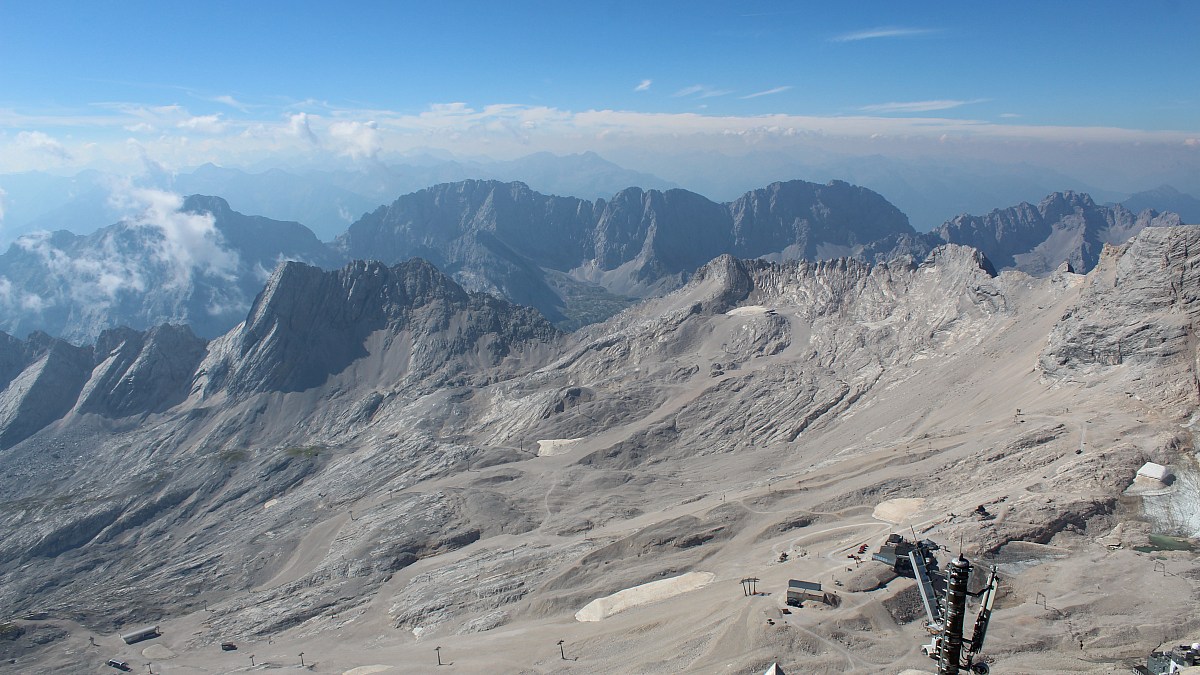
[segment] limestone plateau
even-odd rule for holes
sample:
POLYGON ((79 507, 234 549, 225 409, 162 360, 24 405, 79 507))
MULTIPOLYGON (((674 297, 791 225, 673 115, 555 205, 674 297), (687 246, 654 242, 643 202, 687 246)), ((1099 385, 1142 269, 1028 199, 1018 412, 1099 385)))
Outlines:
POLYGON ((697 268, 721 254, 778 261, 850 257, 874 263, 908 257, 918 262, 943 242, 977 246, 998 269, 1017 268, 1040 276, 1067 260, 1079 273, 1091 269, 1105 243, 1122 243, 1146 226, 1181 224, 1178 215, 1146 209, 1135 215, 1121 206, 1097 206, 1087 195, 1055 192, 1038 205, 1023 204, 981 216, 960 216, 931 233, 916 233, 905 215, 876 192, 837 180, 825 185, 796 181, 775 183, 723 204, 684 190, 624 189, 605 201, 543 195, 518 182, 469 180, 437 185, 401 197, 362 216, 331 243, 323 243, 304 225, 237 213, 222 198, 192 195, 177 210, 115 224, 83 237, 64 231, 21 237, 0 259, 0 330, 22 337, 36 330, 78 343, 93 342, 104 331, 125 325, 141 331, 163 323, 186 324, 199 336, 209 340, 225 333, 244 318, 262 284, 282 261, 299 261, 330 270, 354 260, 376 260, 392 265, 417 257, 428 260, 469 291, 484 291, 537 309, 560 329, 571 330, 606 319, 640 300, 680 288, 697 268))
MULTIPOLYGON (((422 672, 444 659, 458 672, 599 673, 761 672, 776 661, 788 672, 888 672, 925 667, 920 602, 913 581, 847 555, 911 530, 1000 568, 1001 585, 985 656, 999 672, 1113 672, 1200 628, 1194 607, 1200 566, 1190 552, 1164 550, 1163 535, 1200 535, 1196 498, 1197 324, 1200 319, 1200 227, 1141 227, 1125 244, 1103 246, 1086 275, 1062 265, 1042 276, 1001 271, 978 250, 954 243, 891 259, 753 260, 725 254, 701 263, 677 288, 568 334, 534 310, 471 291, 428 262, 353 263, 329 272, 296 261, 278 266, 237 327, 209 341, 180 326, 111 330, 85 348, 42 334, 0 342, 0 603, 12 618, 0 627, 0 672, 91 673, 111 657, 165 672, 236 672, 247 667, 300 668, 323 673, 422 672), (789 578, 822 582, 841 602, 780 612, 789 578), (1175 483, 1131 484, 1147 460, 1172 468, 1175 483), (118 635, 149 624, 162 629, 149 645, 126 645, 118 635), (748 597, 738 582, 749 576, 762 593, 748 597)), ((520 185, 462 184, 418 193, 362 220, 339 244, 350 251, 386 228, 428 248, 522 270, 516 242, 535 247, 554 235, 577 247, 557 265, 590 255, 597 277, 635 261, 623 284, 693 264, 710 236, 751 257, 778 245, 856 247, 868 238, 828 241, 815 222, 780 239, 779 196, 790 190, 820 192, 829 212, 850 187, 774 186, 725 207, 684 194, 631 192, 610 204, 531 198, 520 185), (469 213, 498 215, 514 208, 546 229, 519 236, 474 218, 458 223, 482 248, 419 236, 407 215, 472 200, 491 200, 469 213), (687 248, 669 248, 667 204, 696 218, 739 218, 742 228, 698 230, 687 248), (576 241, 549 226, 553 217, 605 224, 576 241)), ((1035 209, 1042 224, 1068 210, 1094 226, 1082 196, 1059 195, 1035 209)), ((918 243, 897 214, 889 231, 918 243)), ((1036 219, 1031 211, 992 220, 1036 219)))

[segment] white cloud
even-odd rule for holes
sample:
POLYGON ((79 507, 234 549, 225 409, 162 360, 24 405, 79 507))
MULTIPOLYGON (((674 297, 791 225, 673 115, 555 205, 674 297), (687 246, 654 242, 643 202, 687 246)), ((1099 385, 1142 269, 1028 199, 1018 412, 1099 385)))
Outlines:
POLYGON ((465 102, 451 102, 449 103, 435 103, 430 105, 429 114, 458 114, 474 112, 465 102))
POLYGON ((18 146, 65 161, 70 161, 72 157, 71 153, 64 147, 62 143, 41 131, 20 131, 15 138, 18 146))
POLYGON ((675 97, 685 97, 706 98, 723 96, 733 93, 732 90, 725 90, 717 89, 708 85, 696 84, 679 90, 672 95, 675 97))
POLYGON ((230 95, 221 95, 213 98, 212 100, 236 109, 243 112, 247 112, 247 106, 230 95))
POLYGON ((792 85, 785 85, 776 87, 766 90, 753 93, 740 97, 742 99, 749 99, 781 93, 792 89, 792 85))
MULTIPOLYGON (((224 134, 206 135, 183 132, 177 124, 194 116, 179 106, 148 107, 110 104, 88 125, 77 127, 78 117, 36 118, 37 123, 72 130, 60 138, 72 160, 66 166, 95 166, 132 174, 146 171, 146 155, 169 167, 192 166, 208 162, 237 167, 332 161, 338 156, 390 161, 413 151, 439 150, 462 155, 509 159, 539 151, 563 154, 593 151, 619 158, 623 152, 641 155, 651 146, 661 153, 692 151, 744 152, 765 143, 786 139, 791 143, 851 155, 862 152, 938 152, 937 139, 943 135, 972 145, 956 147, 976 158, 1012 157, 1011 139, 1039 144, 1026 146, 1060 171, 1092 170, 1098 161, 1079 159, 1083 147, 1137 146, 1129 151, 1145 159, 1170 147, 1185 155, 1178 159, 1194 167, 1197 130, 1157 131, 1111 127, 1025 125, 1011 118, 988 120, 943 118, 930 113, 971 104, 970 100, 884 102, 850 115, 718 115, 708 112, 656 113, 621 110, 572 110, 541 105, 441 103, 417 112, 338 108, 326 104, 310 103, 320 114, 292 109, 255 120, 219 120, 228 126, 224 134), (141 122, 161 130, 132 142, 118 130, 141 122), (1057 150, 1068 144, 1077 149, 1069 156, 1057 150)), ((0 173, 62 168, 62 159, 27 147, 38 137, 25 137, 24 145, 0 131, 0 173)), ((0 108, 0 128, 30 129, 29 118, 0 108)), ((710 102, 701 95, 718 91, 699 85, 682 91, 693 106, 710 102)))
POLYGON ((926 112, 950 109, 983 102, 988 99, 975 99, 971 100, 934 100, 907 102, 892 102, 863 106, 858 109, 864 112, 889 113, 905 113, 926 112))
POLYGON ((648 79, 643 79, 634 89, 635 92, 640 92, 649 90, 652 84, 652 80, 648 79))
MULTIPOLYGON (((152 284, 163 290, 189 292, 195 275, 202 274, 233 281, 240 263, 238 254, 227 249, 211 215, 181 212, 182 196, 159 190, 130 187, 127 179, 111 197, 112 203, 134 211, 134 215, 117 226, 93 235, 86 246, 74 246, 76 240, 56 245, 54 236, 46 232, 24 234, 14 242, 14 246, 35 257, 48 274, 48 286, 37 294, 22 291, 0 276, 0 305, 38 313, 53 306, 70 305, 73 311, 88 313, 103 312, 127 293, 144 293, 152 284)), ((238 306, 239 298, 221 298, 221 307, 238 306)))
POLYGON ((0 188, 0 226, 2 226, 4 221, 5 213, 5 198, 7 194, 3 188, 0 188))
POLYGON ((1014 118, 1018 118, 1022 116, 1020 114, 1012 113, 1001 113, 998 117, 1008 119, 1014 118))
POLYGON ((53 304, 38 295, 30 293, 25 293, 21 295, 19 306, 21 310, 38 313, 47 307, 53 304))
POLYGON ((189 286, 195 271, 227 280, 234 280, 239 264, 239 258, 236 252, 226 249, 220 232, 216 230, 214 217, 207 213, 193 213, 180 211, 184 201, 180 195, 156 189, 134 188, 125 196, 126 202, 142 207, 140 211, 128 224, 158 233, 161 238, 155 243, 152 257, 170 270, 171 286, 183 288, 189 286))
POLYGON ((340 153, 355 159, 375 159, 383 148, 382 138, 376 122, 372 120, 364 122, 353 121, 347 122, 335 122, 329 126, 329 135, 341 145, 340 153))
POLYGON ((139 265, 120 253, 110 233, 101 243, 101 251, 97 254, 87 253, 78 255, 53 245, 50 233, 36 232, 21 236, 14 242, 15 246, 37 257, 53 281, 46 296, 23 292, 18 299, 10 292, 10 301, 24 310, 38 312, 67 300, 81 305, 90 311, 107 308, 121 291, 127 289, 139 292, 146 288, 139 265))
POLYGON ((932 34, 938 32, 933 29, 904 27, 878 27, 874 28, 842 34, 830 39, 834 42, 851 42, 871 39, 901 37, 912 37, 932 34))
POLYGON ((312 145, 319 145, 319 140, 311 128, 310 121, 310 117, 307 113, 302 112, 289 115, 289 123, 288 130, 291 135, 306 141, 312 145))
POLYGON ((221 118, 219 114, 196 116, 189 117, 178 122, 176 126, 181 129, 204 134, 218 135, 223 133, 228 129, 228 125, 221 118))

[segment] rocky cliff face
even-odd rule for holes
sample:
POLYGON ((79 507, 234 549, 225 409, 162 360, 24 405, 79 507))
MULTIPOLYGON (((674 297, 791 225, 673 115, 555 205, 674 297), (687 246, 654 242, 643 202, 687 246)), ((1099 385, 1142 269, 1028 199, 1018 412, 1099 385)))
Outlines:
POLYGON ((0 392, 0 449, 14 445, 67 413, 87 377, 93 351, 89 348, 81 348, 42 333, 34 333, 22 344, 5 335, 4 357, 9 375, 0 392))
POLYGON ((0 449, 9 447, 73 412, 119 418, 165 410, 179 403, 185 398, 196 367, 205 353, 205 341, 197 337, 185 326, 163 325, 144 332, 123 328, 105 331, 94 346, 79 347, 37 332, 22 342, 0 332, 0 449))
POLYGON ((95 363, 90 369, 90 376, 79 394, 75 409, 78 414, 96 414, 112 418, 164 411, 182 402, 186 397, 197 366, 206 354, 206 341, 194 335, 188 326, 164 324, 142 332, 123 327, 102 332, 94 347, 95 363))
POLYGON ((943 224, 936 232, 944 241, 972 246, 980 250, 1000 269, 1019 269, 1034 275, 1047 275, 1065 261, 1078 272, 1086 272, 1096 265, 1104 245, 1122 243, 1146 227, 1181 225, 1179 215, 1172 213, 1161 214, 1151 209, 1135 214, 1120 205, 1099 207, 1088 195, 1068 191, 1049 195, 1036 206, 1026 203, 1004 209, 997 209, 983 216, 961 215, 943 224))
POLYGON ((914 234, 906 216, 874 191, 839 181, 823 185, 791 180, 749 192, 728 206, 733 220, 734 247, 730 252, 741 258, 758 258, 786 251, 792 259, 818 260, 853 255, 864 246, 889 237, 914 234))
POLYGON ((1055 327, 1039 359, 1039 366, 1048 376, 1073 382, 1104 376, 1122 381, 1134 393, 1180 415, 1195 409, 1200 400, 1200 386, 1195 363, 1199 353, 1195 333, 1200 324, 1200 271, 1195 256, 1200 250, 1200 228, 1192 227, 1148 228, 1121 247, 1108 247, 1082 289, 1080 301, 1065 313, 1055 327))

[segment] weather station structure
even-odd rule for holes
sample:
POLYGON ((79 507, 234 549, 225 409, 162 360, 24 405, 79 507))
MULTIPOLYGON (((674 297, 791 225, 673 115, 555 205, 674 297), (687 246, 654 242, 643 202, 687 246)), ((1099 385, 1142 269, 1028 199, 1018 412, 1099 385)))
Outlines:
POLYGON ((968 589, 972 565, 961 553, 949 563, 945 573, 939 571, 935 553, 942 548, 930 540, 911 542, 893 533, 872 559, 891 565, 897 574, 914 577, 926 615, 925 629, 933 638, 921 650, 938 664, 938 675, 956 675, 963 671, 985 675, 991 671, 986 663, 977 660, 982 649, 990 621, 998 585, 995 566, 991 568, 986 585, 979 592, 971 593, 968 589), (980 597, 979 607, 970 637, 964 635, 967 597, 980 597))
POLYGON ((1168 675, 1200 665, 1200 643, 1194 643, 1190 645, 1181 645, 1168 650, 1161 651, 1157 650, 1152 651, 1148 658, 1145 666, 1137 665, 1132 668, 1132 672, 1138 675, 1168 675))

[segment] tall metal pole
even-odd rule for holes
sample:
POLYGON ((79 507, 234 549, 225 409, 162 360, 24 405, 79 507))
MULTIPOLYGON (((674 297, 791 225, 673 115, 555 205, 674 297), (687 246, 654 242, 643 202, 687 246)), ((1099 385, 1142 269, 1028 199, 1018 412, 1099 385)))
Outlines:
POLYGON ((963 629, 968 583, 971 568, 971 564, 960 555, 951 561, 949 567, 949 578, 946 596, 946 613, 940 648, 938 675, 959 675, 961 655, 963 643, 963 629))

